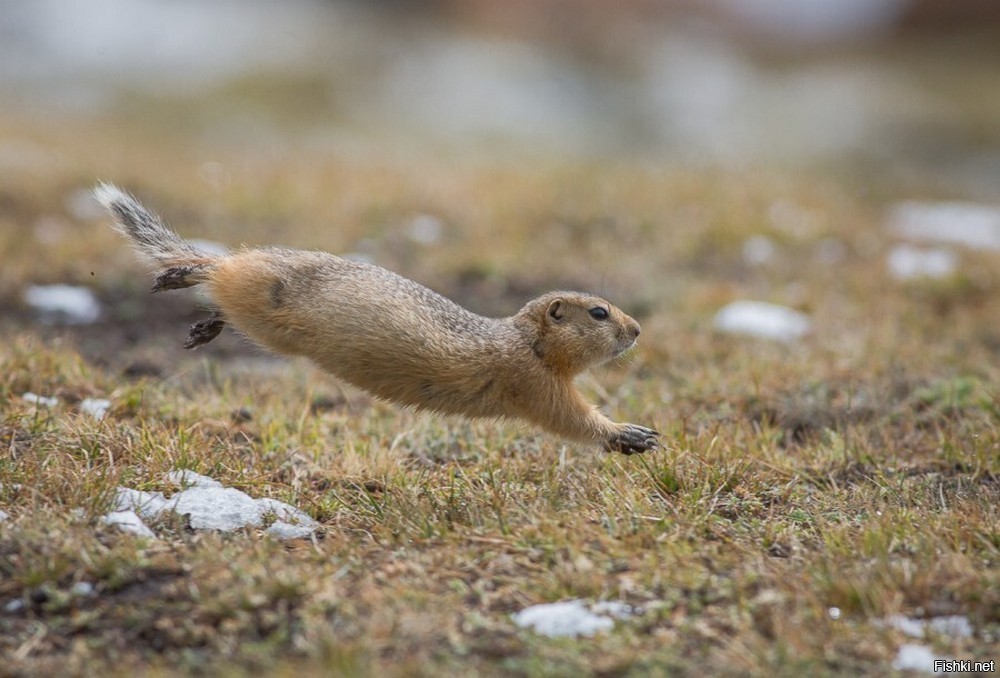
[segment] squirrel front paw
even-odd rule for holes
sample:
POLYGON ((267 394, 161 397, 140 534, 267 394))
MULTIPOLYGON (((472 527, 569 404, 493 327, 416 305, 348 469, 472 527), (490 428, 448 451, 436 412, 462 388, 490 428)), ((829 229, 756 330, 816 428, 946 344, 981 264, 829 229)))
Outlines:
POLYGON ((641 453, 659 447, 657 439, 660 434, 656 431, 642 426, 627 423, 618 425, 618 430, 606 440, 604 446, 606 451, 613 452, 619 452, 626 455, 641 453))

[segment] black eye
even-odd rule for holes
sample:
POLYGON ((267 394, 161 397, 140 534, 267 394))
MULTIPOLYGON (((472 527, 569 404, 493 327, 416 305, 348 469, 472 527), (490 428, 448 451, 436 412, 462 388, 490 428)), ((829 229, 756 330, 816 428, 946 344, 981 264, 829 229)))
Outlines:
POLYGON ((590 316, 596 320, 601 321, 609 319, 609 313, 607 309, 597 306, 599 307, 594 307, 589 310, 590 316))

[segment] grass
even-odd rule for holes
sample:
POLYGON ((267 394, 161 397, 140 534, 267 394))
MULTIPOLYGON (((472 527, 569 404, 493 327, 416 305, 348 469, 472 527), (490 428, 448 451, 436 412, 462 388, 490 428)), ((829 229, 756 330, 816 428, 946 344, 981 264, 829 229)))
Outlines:
POLYGON ((20 610, 0 612, 0 646, 9 674, 75 673, 476 674, 885 674, 905 636, 880 622, 888 616, 966 615, 976 631, 971 638, 931 637, 936 653, 983 661, 1000 656, 1000 373, 997 360, 1000 274, 994 257, 963 253, 963 276, 933 284, 892 282, 882 266, 889 239, 879 228, 882 206, 824 171, 736 175, 621 165, 490 167, 391 156, 349 160, 300 151, 262 155, 222 145, 199 149, 133 123, 59 127, 10 119, 0 121, 2 135, 29 139, 57 158, 0 186, 0 332, 0 507, 11 516, 0 524, 0 606, 19 600, 20 610), (568 285, 604 293, 643 322, 641 347, 628 363, 597 370, 582 385, 613 417, 657 426, 664 434, 664 450, 631 459, 569 445, 519 425, 441 419, 398 410, 341 386, 303 363, 274 360, 229 336, 193 355, 178 348, 199 301, 180 295, 148 299, 145 274, 102 221, 72 214, 66 200, 100 176, 132 188, 185 234, 234 243, 274 243, 349 252, 365 246, 380 262, 486 313, 509 313, 535 293, 568 285), (171 493, 165 473, 187 467, 257 496, 271 496, 303 508, 322 524, 315 539, 280 543, 253 529, 225 535, 191 531, 180 516, 153 524, 158 540, 140 540, 101 523, 118 485, 171 493), (567 599, 624 600, 642 611, 610 633, 583 640, 547 640, 515 627, 509 615, 529 604, 567 599), (715 335, 709 319, 723 303, 742 296, 790 304, 813 315, 814 336, 791 348, 715 335), (90 285, 108 309, 102 325, 74 329, 40 325, 18 300, 25 284, 58 280, 90 285), (442 243, 424 248, 405 241, 405 224, 425 212, 446 224, 442 243), (741 242, 761 233, 779 243, 775 264, 755 269, 741 262, 741 242), (77 411, 82 397, 110 397, 114 407, 101 422, 77 411), (200 181, 197 169, 210 159, 227 169, 226 183, 200 181), (823 265, 815 252, 834 237, 844 260, 823 265), (61 398, 51 410, 22 400, 26 390, 61 398))

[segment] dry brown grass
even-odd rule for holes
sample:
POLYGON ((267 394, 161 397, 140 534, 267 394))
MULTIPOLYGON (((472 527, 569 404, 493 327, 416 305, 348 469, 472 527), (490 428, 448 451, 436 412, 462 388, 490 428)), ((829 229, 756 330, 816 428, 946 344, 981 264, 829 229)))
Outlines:
POLYGON ((882 205, 859 198, 851 186, 821 174, 671 172, 631 166, 502 168, 400 158, 341 159, 301 150, 260 154, 221 146, 196 149, 165 132, 150 140, 142 127, 96 124, 82 129, 4 120, 0 136, 31 139, 50 156, 0 186, 0 303, 3 307, 0 369, 0 504, 0 604, 22 600, 23 610, 0 613, 5 674, 143 672, 481 674, 784 674, 885 673, 904 636, 877 623, 888 615, 966 615, 976 631, 972 638, 930 640, 938 653, 977 659, 997 658, 1000 633, 1000 370, 1000 276, 995 257, 968 255, 962 277, 935 284, 893 284, 881 265, 888 239, 879 229, 882 205), (191 298, 147 299, 145 275, 102 221, 76 218, 64 207, 68 196, 98 179, 112 179, 134 190, 185 234, 234 243, 274 243, 343 251, 365 246, 381 262, 485 312, 509 312, 538 291, 567 285, 601 291, 643 321, 642 347, 628 364, 599 370, 584 385, 615 416, 660 427, 664 451, 631 459, 573 447, 514 424, 468 423, 406 413, 343 389, 305 365, 269 359, 230 337, 194 356, 177 349, 197 301, 191 298), (162 475, 173 468, 191 468, 258 496, 271 496, 304 508, 323 525, 314 540, 278 543, 253 530, 226 535, 191 532, 180 518, 155 524, 159 540, 141 541, 100 524, 117 485, 171 492, 162 475), (594 639, 551 641, 515 627, 508 615, 526 605, 575 597, 622 600, 642 607, 641 615, 594 639), (791 304, 816 318, 815 336, 792 348, 715 335, 709 321, 720 304, 744 296, 791 304), (37 325, 19 301, 25 283, 58 281, 89 284, 109 307, 104 325, 76 330, 37 325), (424 211, 441 217, 447 227, 441 244, 423 248, 404 241, 402 225, 424 211), (741 263, 741 242, 762 232, 779 243, 778 260, 764 271, 741 263), (114 409, 100 423, 76 411, 75 403, 87 396, 110 397, 114 409), (815 250, 829 236, 843 244, 845 260, 822 265, 815 250), (223 186, 198 180, 198 168, 209 159, 228 168, 223 186), (777 199, 793 205, 799 216, 787 224, 768 217, 777 199), (62 399, 51 411, 22 401, 28 390, 62 399), (35 237, 43 219, 62 237, 54 244, 35 237), (95 586, 90 597, 71 593, 79 581, 95 586))

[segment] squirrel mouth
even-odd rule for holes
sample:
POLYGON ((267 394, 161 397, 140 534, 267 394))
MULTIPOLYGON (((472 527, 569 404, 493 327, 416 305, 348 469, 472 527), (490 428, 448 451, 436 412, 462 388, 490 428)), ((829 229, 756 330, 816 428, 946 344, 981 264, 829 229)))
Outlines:
POLYGON ((633 339, 633 340, 618 347, 615 352, 614 357, 619 357, 634 348, 637 344, 637 340, 633 339))

